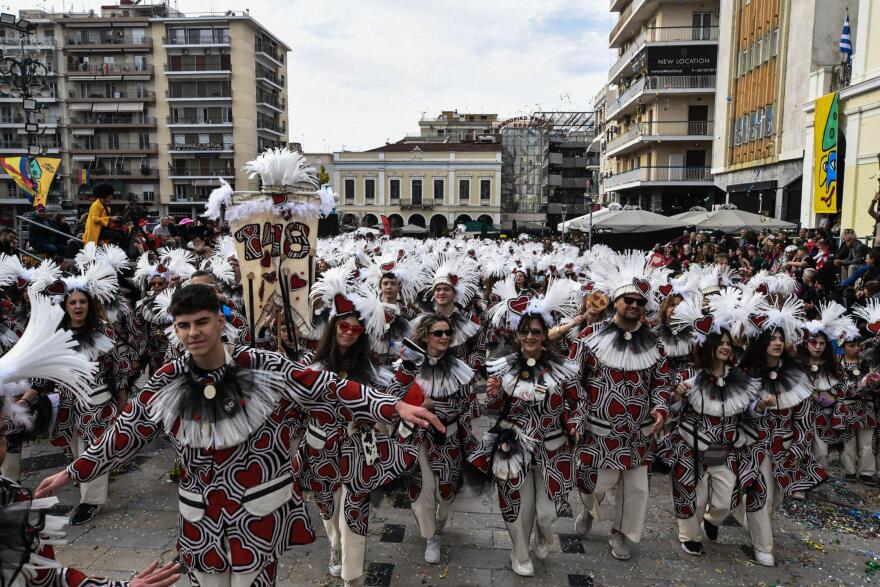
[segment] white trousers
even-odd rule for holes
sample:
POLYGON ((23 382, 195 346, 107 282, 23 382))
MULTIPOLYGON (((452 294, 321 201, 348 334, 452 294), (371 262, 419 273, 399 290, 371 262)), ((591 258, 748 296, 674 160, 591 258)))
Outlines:
POLYGON ((855 474, 873 476, 876 471, 876 464, 875 457, 873 453, 872 442, 874 433, 874 429, 856 429, 854 437, 845 441, 843 450, 841 456, 841 460, 846 474, 855 474))
MULTIPOLYGON (((109 474, 105 474, 92 481, 80 483, 81 503, 92 505, 101 505, 106 503, 108 494, 109 474)), ((73 442, 71 448, 74 458, 77 458, 89 448, 84 441, 75 430, 72 434, 73 442)))
POLYGON ((771 555, 773 551, 773 534, 770 513, 783 501, 784 494, 778 490, 777 483, 772 471, 772 461, 768 455, 761 464, 760 469, 763 476, 767 491, 765 506, 755 512, 745 512, 740 520, 749 532, 753 548, 757 551, 771 555))
POLYGON ((516 559, 520 561, 526 561, 530 559, 530 539, 533 527, 537 529, 536 539, 539 543, 548 544, 553 542, 552 525, 557 517, 555 504, 547 495, 543 477, 534 465, 529 470, 523 486, 520 491, 520 507, 518 519, 511 523, 505 522, 513 544, 513 552, 516 559))
POLYGON ((435 535, 438 521, 444 522, 447 518, 454 499, 445 500, 440 497, 438 479, 428 464, 427 453, 423 444, 419 449, 419 456, 418 461, 421 474, 422 487, 418 498, 411 505, 418 524, 422 538, 428 539, 435 535))
POLYGON ((334 514, 329 520, 322 520, 332 549, 341 554, 342 572, 342 578, 347 581, 352 581, 364 575, 364 565, 366 545, 366 536, 361 536, 355 533, 349 528, 344 515, 344 500, 347 493, 347 489, 344 485, 334 493, 334 514))
POLYGON ((193 570, 189 571, 194 575, 200 587, 249 587, 254 581, 263 571, 259 570, 247 573, 232 573, 230 570, 222 573, 208 573, 193 570))
POLYGON ((828 468, 829 452, 828 445, 824 440, 820 438, 816 431, 814 426, 813 453, 816 460, 821 467, 826 469, 828 468))
POLYGON ((0 473, 5 477, 14 481, 19 481, 21 477, 22 456, 21 452, 13 453, 7 451, 5 459, 0 467, 0 473))
POLYGON ((705 518, 709 523, 720 527, 730 511, 730 506, 736 480, 735 474, 726 465, 715 465, 705 469, 696 487, 695 515, 687 519, 678 519, 679 535, 680 542, 702 542, 701 522, 705 518))
POLYGON ((648 479, 648 466, 642 466, 629 470, 598 469, 598 473, 595 491, 591 494, 579 493, 585 507, 590 513, 594 520, 601 521, 600 506, 607 492, 614 488, 616 510, 614 520, 613 529, 622 533, 632 542, 639 543, 645 520, 649 492, 648 479))

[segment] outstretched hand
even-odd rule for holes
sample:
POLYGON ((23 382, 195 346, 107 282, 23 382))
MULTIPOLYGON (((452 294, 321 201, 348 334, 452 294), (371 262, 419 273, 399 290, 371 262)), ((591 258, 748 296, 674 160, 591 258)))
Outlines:
POLYGON ((53 495, 55 491, 63 487, 70 482, 70 476, 66 469, 44 479, 39 485, 34 494, 34 498, 40 498, 49 497, 53 495))
POLYGON ((429 410, 421 406, 413 406, 402 401, 398 401, 395 408, 402 420, 425 428, 431 427, 440 432, 445 432, 446 429, 437 417, 429 410))
POLYGON ((651 415, 653 419, 653 424, 650 430, 651 435, 655 434, 661 431, 664 425, 666 418, 665 413, 657 409, 651 410, 651 415))
POLYGON ((171 562, 159 567, 159 561, 154 561, 150 566, 134 578, 129 583, 130 587, 169 587, 178 581, 181 576, 179 572, 180 564, 171 562))

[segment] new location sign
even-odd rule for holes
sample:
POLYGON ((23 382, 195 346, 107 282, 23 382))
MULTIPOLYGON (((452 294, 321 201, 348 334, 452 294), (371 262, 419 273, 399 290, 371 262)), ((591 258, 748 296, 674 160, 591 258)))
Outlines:
POLYGON ((652 75, 715 75, 717 67, 717 45, 698 45, 696 46, 651 46, 647 48, 647 74, 652 75))

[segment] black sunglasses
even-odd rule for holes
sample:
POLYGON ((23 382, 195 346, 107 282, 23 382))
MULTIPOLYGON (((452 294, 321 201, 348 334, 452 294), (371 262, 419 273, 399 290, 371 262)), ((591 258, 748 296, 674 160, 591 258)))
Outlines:
POLYGON ((522 329, 518 331, 519 335, 524 337, 530 335, 530 334, 535 337, 539 337, 543 334, 543 330, 539 329, 522 329))
POLYGON ((647 304, 647 299, 639 297, 630 297, 626 296, 622 298, 626 306, 627 305, 631 305, 635 304, 641 307, 645 307, 647 304))
POLYGON ((439 329, 430 331, 430 334, 435 337, 443 337, 441 336, 451 337, 453 333, 453 329, 449 329, 443 330, 439 329))

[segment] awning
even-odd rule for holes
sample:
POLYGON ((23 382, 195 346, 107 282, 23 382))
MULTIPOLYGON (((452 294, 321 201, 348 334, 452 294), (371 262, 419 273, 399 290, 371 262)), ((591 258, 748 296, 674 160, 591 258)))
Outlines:
POLYGON ((119 104, 117 103, 94 103, 92 110, 94 112, 117 112, 119 104))
POLYGON ((149 75, 125 75, 125 80, 128 81, 147 81, 151 79, 149 75))
POLYGON ((76 128, 71 130, 74 136, 87 136, 94 135, 96 129, 92 128, 76 128))
POLYGON ((139 112, 143 111, 144 107, 144 102, 125 102, 118 104, 118 112, 139 112))
POLYGON ((71 111, 92 111, 92 104, 88 103, 70 103, 69 106, 71 111))
POLYGON ((95 160, 95 155, 73 155, 72 158, 73 161, 76 161, 91 162, 95 160))
POLYGON ((208 186, 217 187, 220 185, 218 179, 212 179, 208 180, 202 179, 195 179, 190 181, 190 184, 194 186, 208 186))

